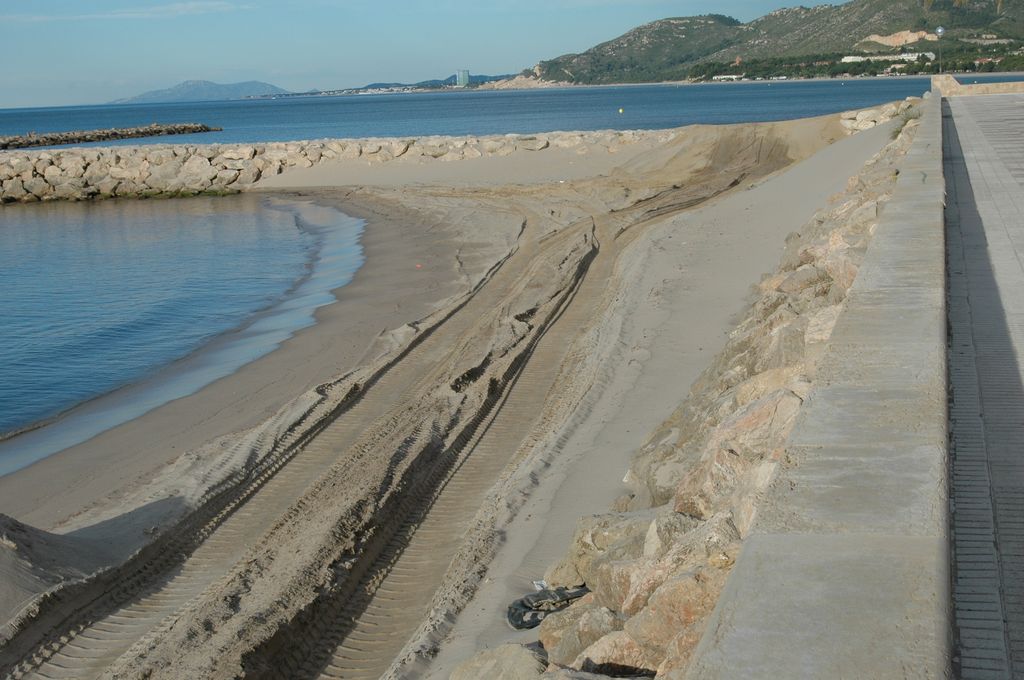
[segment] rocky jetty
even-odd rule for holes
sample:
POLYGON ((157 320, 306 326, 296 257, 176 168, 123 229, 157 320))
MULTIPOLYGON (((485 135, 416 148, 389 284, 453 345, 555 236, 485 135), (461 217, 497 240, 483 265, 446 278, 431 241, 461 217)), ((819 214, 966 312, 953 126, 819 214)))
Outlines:
POLYGON ((544 574, 551 587, 586 585, 593 591, 564 611, 546 617, 539 628, 539 646, 490 650, 465 661, 452 677, 553 678, 638 677, 683 678, 759 506, 779 464, 787 458, 786 440, 816 380, 817 364, 828 343, 878 223, 879 215, 892 193, 900 161, 912 141, 919 122, 909 114, 898 136, 807 224, 789 236, 779 269, 758 283, 755 299, 719 354, 692 387, 689 397, 635 455, 625 479, 631 492, 615 501, 611 513, 582 518, 565 555, 544 574))
POLYGON ((910 112, 916 111, 915 106, 920 102, 919 98, 912 97, 902 102, 894 102, 881 107, 861 110, 848 111, 841 114, 841 123, 846 130, 852 133, 869 129, 900 116, 918 115, 910 112))
MULTIPOLYGON (((209 145, 168 144, 156 145, 55 149, 24 151, 0 150, 0 204, 58 200, 82 200, 116 197, 168 197, 228 193, 244 190, 262 178, 324 163, 348 161, 373 164, 390 162, 415 163, 445 162, 551 149, 570 149, 582 154, 597 151, 615 152, 630 144, 646 139, 661 140, 672 131, 624 131, 556 132, 528 135, 395 138, 336 139, 250 144, 209 145)), ((863 111, 843 113, 841 122, 849 135, 907 114, 916 100, 909 100, 863 111)))
POLYGON ((307 168, 317 164, 347 160, 373 164, 393 161, 427 163, 509 155, 519 152, 540 152, 550 148, 573 149, 581 153, 596 149, 612 152, 645 137, 664 137, 665 131, 598 131, 496 136, 347 139, 228 145, 150 145, 129 147, 79 148, 25 152, 0 151, 0 203, 70 200, 116 197, 160 197, 233 192, 249 187, 260 178, 277 175, 295 168, 307 168))
POLYGON ((172 124, 159 124, 155 123, 148 126, 48 133, 40 134, 30 133, 26 135, 0 137, 0 150, 100 142, 123 139, 200 133, 223 130, 221 128, 194 123, 172 124))

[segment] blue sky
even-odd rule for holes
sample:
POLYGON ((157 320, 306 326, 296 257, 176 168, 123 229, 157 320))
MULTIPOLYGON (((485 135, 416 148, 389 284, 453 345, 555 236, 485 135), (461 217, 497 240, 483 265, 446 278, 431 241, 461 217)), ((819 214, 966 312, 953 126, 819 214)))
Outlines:
POLYGON ((715 12, 749 20, 784 5, 800 4, 785 0, 444 0, 423 3, 411 0, 211 0, 134 2, 130 0, 27 0, 0 2, 0 55, 6 67, 0 71, 0 108, 100 103, 193 79, 227 82, 262 80, 295 91, 356 86, 375 81, 412 81, 447 76, 462 67, 483 75, 516 72, 546 58, 581 50, 657 18, 715 12))

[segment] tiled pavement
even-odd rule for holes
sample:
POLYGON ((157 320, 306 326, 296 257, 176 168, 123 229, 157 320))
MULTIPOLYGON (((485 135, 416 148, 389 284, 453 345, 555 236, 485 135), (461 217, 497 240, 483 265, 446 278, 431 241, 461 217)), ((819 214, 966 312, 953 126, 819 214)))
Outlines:
POLYGON ((1024 94, 948 98, 944 105, 950 343, 949 357, 954 567, 953 591, 962 678, 1024 678, 1024 377, 1020 356, 1024 343, 1024 94))

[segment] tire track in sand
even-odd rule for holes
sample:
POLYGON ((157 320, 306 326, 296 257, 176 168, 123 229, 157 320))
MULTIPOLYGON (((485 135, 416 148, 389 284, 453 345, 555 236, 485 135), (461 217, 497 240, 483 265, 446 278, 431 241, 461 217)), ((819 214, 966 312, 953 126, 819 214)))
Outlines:
MULTIPOLYGON (((84 611, 69 617, 72 621, 62 632, 42 643, 9 671, 13 679, 97 678, 138 640, 154 634, 173 621, 173 615, 225 575, 251 545, 290 508, 296 499, 325 470, 337 461, 364 431, 391 412, 418 383, 428 378, 436 362, 475 321, 479 307, 490 302, 477 300, 514 256, 515 250, 495 265, 462 303, 432 327, 424 330, 413 345, 394 361, 343 411, 292 455, 249 485, 256 489, 234 490, 240 498, 198 530, 198 544, 186 557, 177 552, 159 553, 137 569, 125 583, 104 593, 84 611)), ((171 551, 185 550, 185 546, 171 545, 171 551)))

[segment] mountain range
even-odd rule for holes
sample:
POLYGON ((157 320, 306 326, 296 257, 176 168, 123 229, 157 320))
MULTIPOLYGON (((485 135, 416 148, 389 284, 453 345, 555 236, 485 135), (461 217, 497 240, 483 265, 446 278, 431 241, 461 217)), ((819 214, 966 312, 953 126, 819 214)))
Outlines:
MULTIPOLYGON (((637 27, 616 38, 581 52, 543 61, 523 74, 545 81, 590 84, 669 81, 687 79, 697 65, 807 56, 894 50, 886 37, 905 32, 931 32, 940 25, 947 27, 946 41, 998 38, 1019 41, 1024 39, 1024 0, 852 0, 842 4, 780 9, 746 23, 721 14, 668 18, 637 27)), ((291 93, 268 83, 253 81, 223 85, 203 80, 190 80, 171 87, 112 102, 119 104, 225 100, 282 95, 316 95, 324 92, 291 93)), ((413 88, 431 89, 455 85, 455 76, 415 83, 372 83, 360 88, 327 91, 327 94, 365 90, 413 88)), ((469 81, 473 86, 510 77, 474 75, 469 81)), ((934 35, 916 47, 934 50, 934 35)))
POLYGON ((996 0, 866 0, 853 0, 844 4, 780 9, 747 23, 718 14, 663 19, 633 29, 621 36, 577 54, 569 54, 539 63, 534 71, 542 80, 588 84, 659 81, 684 79, 694 64, 857 52, 880 46, 865 44, 865 39, 873 35, 887 36, 902 31, 931 31, 941 25, 948 29, 946 41, 984 33, 1012 39, 1024 39, 1024 2, 1010 1, 997 8, 996 0))
MULTIPOLYGON (((188 80, 169 88, 149 91, 139 95, 110 102, 112 104, 142 104, 233 100, 257 97, 278 96, 301 96, 322 94, 323 90, 313 90, 308 92, 294 93, 271 84, 258 81, 250 81, 228 84, 220 84, 204 80, 188 80)), ((348 91, 412 88, 431 89, 454 86, 456 82, 456 75, 447 78, 427 80, 415 83, 372 83, 360 88, 352 88, 348 91)), ((511 75, 490 76, 486 75, 471 75, 469 81, 471 86, 511 78, 511 75)))
POLYGON ((228 84, 220 84, 204 80, 188 80, 169 88, 149 91, 139 95, 110 102, 112 104, 140 104, 243 99, 248 97, 281 94, 288 94, 287 90, 264 82, 250 81, 228 84))

